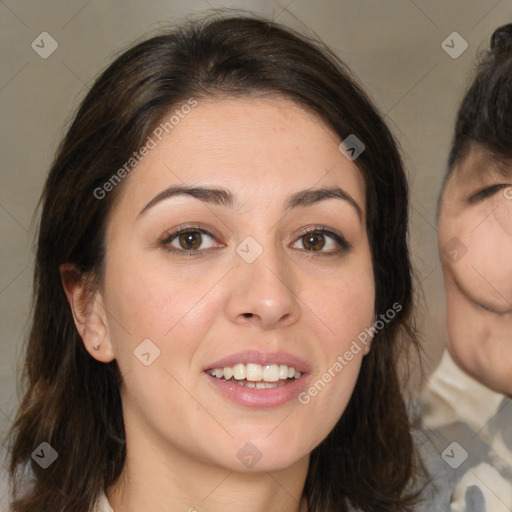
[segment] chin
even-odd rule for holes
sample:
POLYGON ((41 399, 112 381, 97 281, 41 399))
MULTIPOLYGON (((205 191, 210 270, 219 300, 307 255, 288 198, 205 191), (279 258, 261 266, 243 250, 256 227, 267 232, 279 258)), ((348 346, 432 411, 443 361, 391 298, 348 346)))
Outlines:
POLYGON ((304 452, 304 445, 294 447, 281 438, 270 441, 271 433, 268 439, 262 438, 245 441, 235 441, 236 447, 230 447, 223 453, 231 452, 231 456, 222 458, 220 461, 217 455, 212 463, 223 467, 231 471, 250 474, 282 471, 304 462, 305 459, 309 459, 309 451, 304 452))

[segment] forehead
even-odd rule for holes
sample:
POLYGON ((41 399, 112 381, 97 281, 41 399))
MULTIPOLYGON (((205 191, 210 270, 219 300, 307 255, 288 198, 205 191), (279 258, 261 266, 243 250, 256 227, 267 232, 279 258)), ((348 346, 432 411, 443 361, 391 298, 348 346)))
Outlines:
POLYGON ((479 147, 475 147, 469 151, 465 158, 455 167, 450 177, 449 182, 458 185, 470 185, 473 183, 494 178, 499 179, 512 177, 512 162, 507 162, 501 159, 496 158, 486 149, 479 147))
POLYGON ((228 159, 234 156, 249 162, 247 167, 255 167, 262 158, 272 157, 276 164, 287 158, 305 158, 306 162, 315 161, 321 165, 325 159, 334 154, 338 156, 337 147, 340 139, 320 116, 288 99, 280 97, 257 98, 244 97, 215 100, 211 99, 200 99, 198 105, 161 145, 162 151, 173 149, 178 151, 177 156, 181 157, 188 151, 187 160, 204 160, 211 156, 228 159))
POLYGON ((130 175, 122 196, 150 198, 164 187, 174 184, 207 183, 230 188, 245 199, 250 195, 267 202, 278 195, 287 195, 295 190, 318 186, 341 185, 358 201, 364 211, 364 181, 361 171, 338 150, 340 138, 321 117, 287 99, 279 97, 246 98, 199 99, 196 107, 166 134, 151 152, 138 165, 130 175))

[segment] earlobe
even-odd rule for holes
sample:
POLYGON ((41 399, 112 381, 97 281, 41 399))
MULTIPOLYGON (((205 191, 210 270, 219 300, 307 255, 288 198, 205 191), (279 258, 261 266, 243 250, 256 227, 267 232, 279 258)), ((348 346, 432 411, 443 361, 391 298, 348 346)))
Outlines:
MULTIPOLYGON (((364 334, 364 340, 362 344, 362 355, 365 356, 369 354, 373 341, 373 335, 367 333, 371 333, 371 329, 367 329, 361 333, 362 334, 359 335, 364 334)), ((373 327, 377 324, 376 323, 377 318, 375 313, 373 314, 370 326, 373 327)), ((359 341, 363 341, 359 338, 358 336, 359 341)))
POLYGON ((373 337, 368 337, 368 338, 363 345, 362 350, 363 357, 369 354, 373 341, 373 337))
POLYGON ((97 360, 103 362, 110 362, 115 358, 110 341, 107 316, 100 291, 94 288, 89 277, 82 274, 71 264, 63 264, 60 268, 61 281, 69 304, 75 325, 87 351, 97 360))

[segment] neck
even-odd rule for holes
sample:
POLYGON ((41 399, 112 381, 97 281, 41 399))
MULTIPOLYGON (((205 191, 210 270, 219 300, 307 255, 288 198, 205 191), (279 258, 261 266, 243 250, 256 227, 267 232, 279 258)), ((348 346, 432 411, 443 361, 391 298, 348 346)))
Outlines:
POLYGON ((307 474, 309 459, 308 454, 290 467, 276 471, 238 472, 199 460, 175 448, 152 442, 140 435, 132 436, 127 428, 127 455, 121 476, 107 491, 107 497, 114 512, 137 512, 141 510, 178 512, 236 512, 307 512, 306 500, 302 498, 303 489, 307 474))

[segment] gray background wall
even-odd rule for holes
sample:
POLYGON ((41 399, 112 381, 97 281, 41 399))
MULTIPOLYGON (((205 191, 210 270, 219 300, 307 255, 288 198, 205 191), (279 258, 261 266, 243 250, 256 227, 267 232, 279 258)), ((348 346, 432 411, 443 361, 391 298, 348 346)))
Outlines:
POLYGON ((444 298, 436 237, 435 205, 446 160, 457 105, 466 86, 476 54, 487 46, 492 31, 499 25, 512 21, 512 0, 356 0, 271 0, 237 1, 193 0, 111 1, 87 0, 2 0, 0 4, 0 20, 2 43, 0 78, 1 173, 0 178, 0 430, 5 431, 18 400, 15 378, 23 341, 27 333, 33 263, 32 243, 34 234, 31 218, 53 155, 71 112, 98 74, 123 47, 148 32, 178 20, 187 14, 215 7, 230 7, 252 10, 300 30, 306 25, 315 32, 347 62, 380 108, 401 143, 409 173, 412 197, 411 238, 414 261, 424 293, 424 305, 419 311, 418 323, 422 330, 427 355, 426 365, 427 373, 435 367, 445 343, 444 298), (44 60, 30 45, 43 32, 48 32, 58 43, 58 49, 44 60), (462 41, 442 43, 455 30, 468 43, 468 47, 458 58, 452 58, 463 49, 462 41), (451 57, 442 47, 454 46, 451 57))

